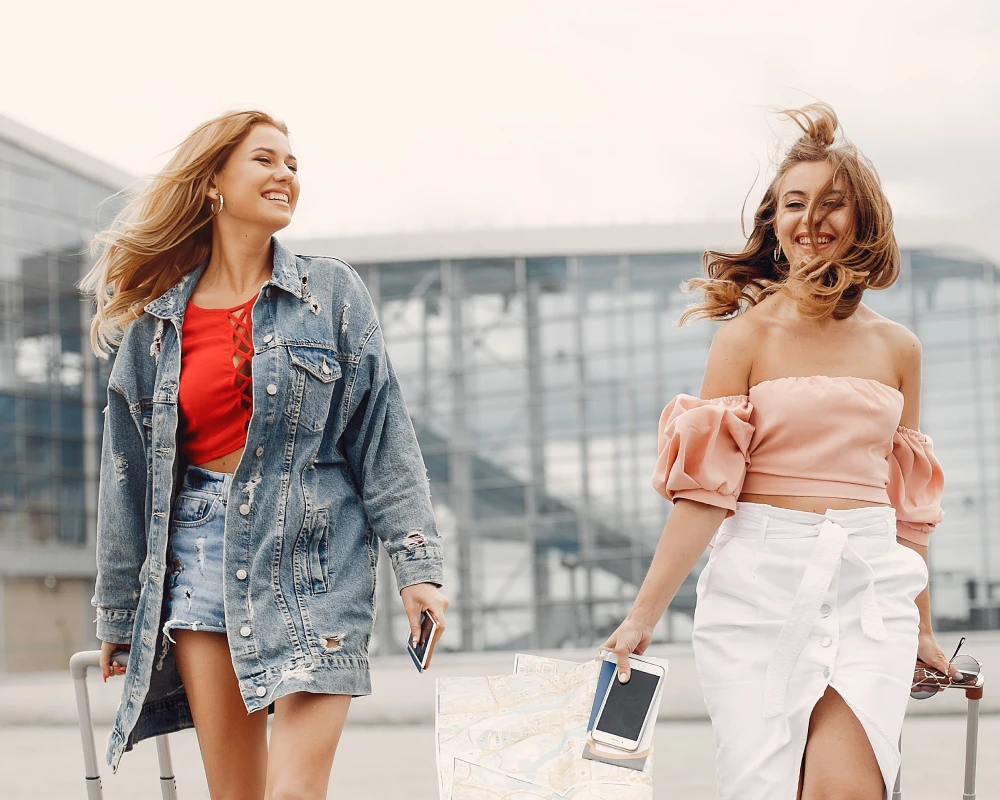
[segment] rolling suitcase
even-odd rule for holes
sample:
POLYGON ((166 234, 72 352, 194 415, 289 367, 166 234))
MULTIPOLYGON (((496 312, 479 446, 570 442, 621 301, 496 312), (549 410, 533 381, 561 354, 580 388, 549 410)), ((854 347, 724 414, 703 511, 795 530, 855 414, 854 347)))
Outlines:
MULTIPOLYGON (((94 738, 89 695, 86 681, 88 668, 99 668, 100 650, 78 652, 70 659, 70 672, 74 681, 85 768, 85 777, 88 800, 103 800, 103 795, 94 738)), ((163 800, 177 800, 176 782, 174 777, 168 741, 166 735, 155 738, 160 771, 160 787, 163 800)), ((114 661, 123 666, 127 666, 128 654, 115 655, 114 661)))
MULTIPOLYGON (((968 701, 967 720, 965 770, 963 800, 976 800, 976 776, 978 744, 979 705, 982 698, 985 679, 983 675, 975 687, 964 689, 968 701)), ((892 800, 902 800, 901 785, 901 776, 902 768, 897 775, 892 795, 892 800)))

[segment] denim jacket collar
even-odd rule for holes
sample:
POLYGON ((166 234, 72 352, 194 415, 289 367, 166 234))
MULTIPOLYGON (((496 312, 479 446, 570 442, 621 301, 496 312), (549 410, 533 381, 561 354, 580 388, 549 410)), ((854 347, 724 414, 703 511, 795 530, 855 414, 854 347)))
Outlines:
MULTIPOLYGON (((193 270, 183 276, 163 294, 146 305, 144 310, 154 316, 164 319, 173 319, 180 322, 197 282, 201 277, 207 266, 207 260, 202 262, 193 270)), ((295 255, 272 237, 273 266, 271 279, 264 285, 273 285, 285 290, 297 298, 302 299, 303 284, 299 272, 295 255)))

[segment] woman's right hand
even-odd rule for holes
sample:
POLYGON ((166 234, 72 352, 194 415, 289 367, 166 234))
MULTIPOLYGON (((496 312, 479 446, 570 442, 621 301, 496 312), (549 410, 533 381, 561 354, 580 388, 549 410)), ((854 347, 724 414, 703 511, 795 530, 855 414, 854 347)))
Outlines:
POLYGON ((627 683, 630 678, 630 667, 628 659, 629 654, 642 655, 652 641, 653 627, 639 622, 630 616, 626 618, 616 630, 601 647, 601 650, 613 651, 616 655, 618 667, 618 675, 620 683, 627 683))
POLYGON ((128 652, 130 649, 130 645, 107 642, 102 642, 100 660, 100 665, 103 679, 106 683, 108 677, 125 674, 125 667, 112 662, 113 655, 119 652, 128 652))

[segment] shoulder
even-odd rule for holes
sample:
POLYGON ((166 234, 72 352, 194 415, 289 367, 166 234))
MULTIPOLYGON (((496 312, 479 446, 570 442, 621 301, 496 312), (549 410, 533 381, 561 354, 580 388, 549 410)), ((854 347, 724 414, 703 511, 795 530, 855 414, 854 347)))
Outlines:
POLYGON ((369 292, 359 273, 350 264, 343 260, 335 257, 302 255, 296 254, 295 257, 300 275, 309 277, 310 282, 318 280, 323 283, 337 295, 362 297, 370 300, 369 292))
POLYGON ((749 380, 754 356, 767 333, 766 315, 758 312, 756 307, 721 323, 713 337, 702 388, 702 397, 707 398, 736 395, 744 395, 748 393, 749 380))
POLYGON ((915 370, 919 376, 922 351, 920 340, 915 333, 905 326, 881 315, 866 306, 861 306, 865 315, 864 324, 870 326, 872 334, 885 349, 891 357, 895 368, 900 377, 915 370))
POLYGON ((158 336, 162 339, 166 324, 163 320, 147 312, 144 312, 126 326, 120 343, 114 352, 109 382, 115 388, 131 402, 135 401, 147 382, 147 375, 156 375, 156 357, 153 351, 158 336))

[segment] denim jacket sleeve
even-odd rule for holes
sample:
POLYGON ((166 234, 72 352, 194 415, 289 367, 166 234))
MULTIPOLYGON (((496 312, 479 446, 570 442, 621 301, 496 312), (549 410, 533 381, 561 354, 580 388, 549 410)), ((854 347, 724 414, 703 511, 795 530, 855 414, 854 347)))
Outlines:
POLYGON ((428 477, 413 427, 395 374, 385 349, 381 330, 374 321, 363 347, 348 407, 349 414, 344 433, 345 451, 356 479, 369 524, 382 542, 391 560, 399 589, 418 583, 442 584, 443 578, 443 552, 430 501, 428 477))
POLYGON ((108 404, 105 414, 99 489, 97 529, 97 573, 95 593, 91 603, 97 608, 97 637, 103 641, 130 645, 140 590, 140 572, 146 556, 145 514, 147 471, 144 441, 123 394, 112 387, 108 391, 108 404))

